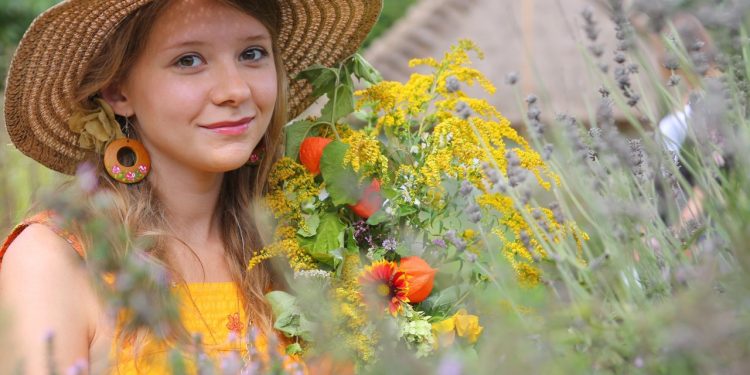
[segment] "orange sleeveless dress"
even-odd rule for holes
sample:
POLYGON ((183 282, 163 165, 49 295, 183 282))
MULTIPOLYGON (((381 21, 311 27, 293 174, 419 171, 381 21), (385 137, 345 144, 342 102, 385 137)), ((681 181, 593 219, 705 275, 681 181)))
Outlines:
MULTIPOLYGON (((248 353, 246 342, 246 315, 241 303, 239 291, 234 282, 215 282, 213 283, 191 283, 173 286, 173 291, 180 302, 180 319, 188 333, 201 335, 204 352, 213 369, 220 369, 221 365, 245 357, 248 353)), ((133 342, 117 345, 114 340, 110 352, 111 374, 172 374, 169 361, 170 344, 146 338, 133 342)), ((0 266, 3 257, 11 242, 27 227, 32 224, 44 224, 68 242, 80 256, 85 257, 85 251, 76 237, 55 225, 49 212, 44 212, 24 221, 11 232, 0 248, 0 266)), ((253 358, 259 358, 263 362, 268 361, 269 355, 265 338, 258 334, 253 346, 253 358)), ((284 367, 292 372, 307 373, 307 369, 299 358, 287 358, 284 362, 284 367)), ((189 354, 184 356, 188 373, 196 373, 196 367, 189 354)), ((118 337, 120 324, 119 320, 115 326, 114 337, 118 337)), ((279 348, 279 352, 283 353, 284 348, 279 348)))

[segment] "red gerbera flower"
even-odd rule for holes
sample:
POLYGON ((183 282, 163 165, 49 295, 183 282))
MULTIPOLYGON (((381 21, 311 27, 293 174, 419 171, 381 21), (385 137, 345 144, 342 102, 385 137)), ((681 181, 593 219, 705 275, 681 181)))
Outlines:
POLYGON ((391 314, 397 314, 401 309, 403 304, 409 301, 407 296, 408 290, 408 284, 405 273, 399 270, 399 268, 394 262, 384 261, 377 261, 366 267, 359 279, 359 283, 362 284, 365 300, 374 304, 380 309, 384 309, 387 307, 391 314))

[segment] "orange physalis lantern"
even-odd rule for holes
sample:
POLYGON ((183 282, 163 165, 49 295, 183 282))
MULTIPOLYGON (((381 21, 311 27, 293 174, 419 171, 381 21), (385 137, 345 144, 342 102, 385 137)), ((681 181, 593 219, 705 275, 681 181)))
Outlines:
POLYGON ((355 214, 364 219, 367 219, 380 209, 383 203, 383 199, 380 193, 380 183, 378 179, 373 179, 369 186, 366 187, 361 197, 355 205, 350 205, 350 207, 355 214))
POLYGON ((304 139, 300 146, 299 155, 301 163, 305 166, 308 171, 314 175, 320 174, 320 162, 324 149, 332 140, 327 138, 319 137, 309 137, 304 139))
POLYGON ((409 283, 409 288, 407 296, 410 302, 417 303, 424 301, 429 295, 433 287, 434 278, 437 270, 430 267, 428 263, 421 258, 416 256, 402 257, 399 267, 407 276, 407 280, 409 283))

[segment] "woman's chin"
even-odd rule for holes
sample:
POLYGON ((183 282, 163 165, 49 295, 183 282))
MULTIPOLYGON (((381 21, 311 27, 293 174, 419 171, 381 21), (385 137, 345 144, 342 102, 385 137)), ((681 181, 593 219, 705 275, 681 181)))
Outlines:
POLYGON ((221 157, 217 157, 213 158, 211 162, 206 166, 208 171, 220 173, 223 172, 227 172, 238 169, 247 164, 251 154, 250 151, 246 153, 238 153, 230 155, 222 155, 221 157))

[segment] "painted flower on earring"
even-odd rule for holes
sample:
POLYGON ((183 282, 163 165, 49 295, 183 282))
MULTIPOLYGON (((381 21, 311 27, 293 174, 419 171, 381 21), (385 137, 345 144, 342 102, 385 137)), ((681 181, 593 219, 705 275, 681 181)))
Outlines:
POLYGON ((377 261, 367 266, 359 277, 359 281, 365 301, 371 306, 381 309, 387 308, 390 313, 395 315, 402 310, 402 304, 409 302, 407 295, 408 293, 409 285, 404 272, 400 271, 396 263, 388 261, 377 261))
POLYGON ((121 169, 118 165, 114 165, 113 167, 112 165, 112 170, 111 170, 113 174, 117 174, 121 173, 121 169))
POLYGON ((139 165, 138 167, 138 171, 142 174, 146 174, 148 171, 148 167, 144 165, 139 165))
POLYGON ((126 173, 125 178, 129 181, 134 181, 136 177, 136 174, 133 172, 131 171, 126 173))

